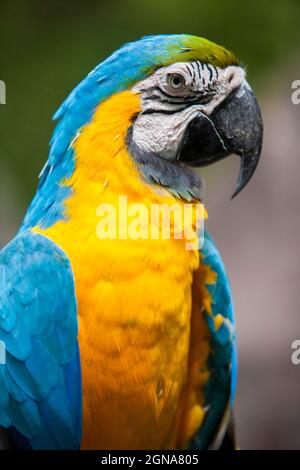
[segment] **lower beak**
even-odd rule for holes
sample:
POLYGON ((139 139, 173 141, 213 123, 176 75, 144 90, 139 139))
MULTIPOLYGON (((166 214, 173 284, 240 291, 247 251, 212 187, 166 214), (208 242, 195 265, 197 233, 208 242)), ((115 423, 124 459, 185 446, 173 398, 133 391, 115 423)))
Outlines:
POLYGON ((201 113, 188 124, 178 160, 189 163, 196 166, 203 166, 208 165, 226 157, 231 154, 238 154, 241 158, 241 166, 237 184, 234 193, 232 197, 236 196, 246 185, 254 173, 258 163, 261 152, 263 133, 263 125, 261 113, 256 99, 248 83, 245 80, 242 85, 218 106, 211 116, 207 116, 201 113))

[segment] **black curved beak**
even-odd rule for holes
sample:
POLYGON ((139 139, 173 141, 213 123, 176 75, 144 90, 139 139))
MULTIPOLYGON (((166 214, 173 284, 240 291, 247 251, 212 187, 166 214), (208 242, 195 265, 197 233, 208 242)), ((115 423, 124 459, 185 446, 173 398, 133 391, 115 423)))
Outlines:
POLYGON ((215 111, 209 117, 201 113, 189 123, 182 145, 179 157, 179 160, 195 166, 203 166, 208 165, 226 157, 231 154, 238 154, 241 158, 241 166, 237 184, 233 196, 234 197, 245 187, 254 173, 258 163, 261 152, 263 136, 263 123, 261 113, 256 99, 248 83, 245 80, 242 85, 217 107, 215 111))

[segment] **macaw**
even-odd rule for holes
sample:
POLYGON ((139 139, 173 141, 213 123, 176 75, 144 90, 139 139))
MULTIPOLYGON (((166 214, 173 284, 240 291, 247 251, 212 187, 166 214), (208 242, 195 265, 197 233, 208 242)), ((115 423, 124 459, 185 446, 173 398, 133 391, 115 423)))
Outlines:
POLYGON ((0 340, 5 349, 5 360, 0 366, 0 427, 6 428, 14 446, 24 449, 218 449, 226 439, 235 393, 237 370, 235 326, 229 281, 216 245, 206 231, 202 247, 186 250, 183 238, 160 239, 120 237, 98 239, 97 230, 99 204, 116 205, 120 195, 126 195, 129 204, 193 204, 203 200, 203 181, 196 168, 213 163, 234 153, 241 156, 241 168, 234 195, 241 191, 253 174, 259 159, 262 143, 262 119, 256 99, 245 77, 245 71, 232 52, 203 38, 181 34, 149 36, 123 46, 100 64, 75 88, 54 115, 57 124, 51 141, 48 160, 40 175, 38 188, 17 235, 0 253, 0 340))

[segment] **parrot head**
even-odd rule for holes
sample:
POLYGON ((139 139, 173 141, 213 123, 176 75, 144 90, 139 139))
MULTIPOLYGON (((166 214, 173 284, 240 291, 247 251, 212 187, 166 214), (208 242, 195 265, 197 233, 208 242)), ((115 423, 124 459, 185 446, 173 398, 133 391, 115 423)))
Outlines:
MULTIPOLYGON (((56 181, 71 176, 75 166, 72 144, 76 137, 92 119, 99 106, 111 97, 127 91, 140 97, 140 109, 131 118, 126 139, 126 146, 145 178, 166 187, 184 199, 201 199, 201 177, 193 168, 211 164, 232 154, 238 154, 241 158, 240 172, 234 195, 238 194, 246 185, 255 171, 261 153, 263 130, 262 117, 255 97, 246 79, 245 71, 234 55, 223 47, 196 36, 181 34, 148 36, 134 42, 126 44, 101 63, 74 89, 53 117, 59 121, 52 137, 49 158, 41 177, 49 180, 49 193, 62 192, 54 198, 62 201, 66 196, 56 181)), ((118 110, 111 117, 111 122, 118 110)))
MULTIPOLYGON (((155 181, 155 174, 154 168, 161 159, 177 164, 180 168, 206 166, 232 154, 238 154, 241 159, 241 166, 238 180, 233 197, 243 189, 255 171, 261 153, 263 129, 261 113, 255 97, 245 77, 245 71, 239 64, 233 54, 223 48, 205 39, 192 36, 175 37, 181 41, 180 47, 175 40, 170 48, 170 55, 166 65, 160 67, 151 74, 134 85, 132 90, 141 93, 142 110, 135 119, 130 130, 128 141, 131 152, 155 181)), ((163 165, 164 172, 168 172, 170 165, 163 165)), ((166 179, 165 174, 156 179, 166 179)))

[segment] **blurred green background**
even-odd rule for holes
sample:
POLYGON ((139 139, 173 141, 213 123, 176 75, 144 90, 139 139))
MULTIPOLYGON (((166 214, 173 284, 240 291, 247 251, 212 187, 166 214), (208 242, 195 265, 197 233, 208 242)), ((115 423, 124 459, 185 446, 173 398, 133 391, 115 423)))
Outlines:
POLYGON ((211 229, 220 246, 232 280, 239 334, 240 368, 237 408, 238 435, 241 448, 300 448, 300 437, 296 430, 300 423, 300 372, 290 361, 290 344, 300 333, 300 323, 298 319, 298 294, 299 269, 294 256, 300 233, 298 210, 299 195, 297 174, 300 170, 298 141, 299 111, 290 102, 290 83, 300 77, 299 61, 300 39, 300 0, 247 0, 146 0, 72 1, 44 0, 8 1, 0 0, 0 79, 7 83, 7 104, 0 107, 0 246, 7 242, 15 233, 37 184, 37 176, 47 157, 49 141, 53 127, 51 116, 68 93, 92 68, 123 43, 147 34, 166 33, 189 33, 206 37, 233 50, 247 67, 249 80, 255 89, 263 108, 266 132, 263 162, 257 171, 259 175, 236 201, 229 203, 229 197, 238 169, 231 163, 222 163, 206 171, 211 229))
POLYGON ((107 1, 91 0, 85 1, 33 0, 1 1, 0 8, 1 79, 7 83, 7 108, 1 110, 0 159, 10 166, 19 178, 19 186, 24 198, 23 210, 30 198, 36 181, 36 175, 47 155, 47 143, 53 127, 50 118, 65 96, 93 67, 123 43, 147 34, 185 32, 203 36, 225 45, 236 53, 248 67, 250 80, 263 82, 263 75, 279 61, 288 58, 299 45, 300 0, 271 1, 201 0, 111 0, 107 1))

